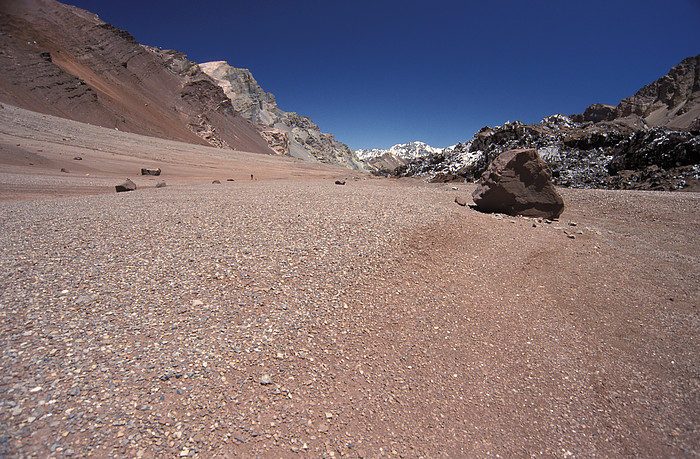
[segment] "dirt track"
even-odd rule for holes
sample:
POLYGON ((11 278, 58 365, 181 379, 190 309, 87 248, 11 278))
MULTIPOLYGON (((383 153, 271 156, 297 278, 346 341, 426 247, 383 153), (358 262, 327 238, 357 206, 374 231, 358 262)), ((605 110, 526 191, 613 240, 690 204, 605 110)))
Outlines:
POLYGON ((43 139, 29 118, 22 122, 3 121, 0 217, 0 345, 2 353, 0 380, 0 455, 13 456, 242 456, 281 457, 293 455, 352 457, 402 456, 695 457, 698 453, 698 331, 700 194, 561 190, 568 208, 558 223, 483 214, 454 203, 456 195, 470 196, 472 187, 372 179, 331 168, 238 153, 221 158, 222 151, 162 141, 132 149, 142 138, 108 140, 112 131, 68 125, 83 153, 64 145, 64 130, 43 139), (32 196, 55 196, 45 185, 60 180, 81 194, 109 191, 115 179, 153 159, 142 167, 167 164, 166 188, 156 189, 143 177, 137 192, 51 199, 25 199, 32 196), (10 164, 8 150, 19 143, 35 164, 10 164), (55 172, 77 162, 90 170, 55 172), (336 177, 349 178, 345 186, 333 185, 336 177), (118 157, 120 161, 103 167, 101 161, 118 157), (259 180, 249 181, 251 167, 259 180))

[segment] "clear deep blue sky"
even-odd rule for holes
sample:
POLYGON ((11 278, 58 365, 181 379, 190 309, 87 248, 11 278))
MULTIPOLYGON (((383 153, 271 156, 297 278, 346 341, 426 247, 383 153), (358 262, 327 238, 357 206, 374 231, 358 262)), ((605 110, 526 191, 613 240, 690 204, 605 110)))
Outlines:
POLYGON ((279 108, 311 117, 324 132, 330 132, 352 148, 387 148, 396 144, 419 139, 439 148, 470 139, 481 127, 516 120, 532 123, 554 113, 580 113, 591 103, 615 104, 666 73, 683 58, 700 54, 700 0, 614 0, 488 1, 247 0, 162 1, 158 0, 63 0, 98 14, 105 21, 127 30, 142 44, 181 50, 197 63, 223 59, 233 66, 249 68, 263 89, 276 95, 279 108))

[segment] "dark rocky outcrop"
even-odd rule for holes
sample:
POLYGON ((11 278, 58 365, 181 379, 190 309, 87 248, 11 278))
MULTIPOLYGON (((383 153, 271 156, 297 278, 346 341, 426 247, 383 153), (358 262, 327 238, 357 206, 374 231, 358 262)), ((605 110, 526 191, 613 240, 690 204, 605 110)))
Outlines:
POLYGON ((583 114, 566 116, 560 114, 547 117, 539 123, 527 125, 518 121, 495 127, 483 127, 470 141, 459 144, 453 148, 414 159, 395 169, 395 175, 428 175, 442 181, 447 176, 457 176, 463 180, 471 181, 477 179, 500 153, 513 149, 534 148, 550 167, 555 185, 578 188, 625 188, 667 190, 696 190, 700 185, 700 128, 700 83, 697 77, 700 73, 699 55, 685 60, 671 70, 668 75, 645 87, 632 97, 624 100, 617 106, 598 104, 590 105, 583 114))
POLYGON ((564 203, 552 182, 551 173, 546 163, 540 158, 535 149, 511 150, 500 154, 489 166, 482 176, 477 187, 472 196, 478 210, 489 212, 497 212, 512 215, 519 215, 548 218, 557 218, 564 211, 564 203))
POLYGON ((662 128, 654 128, 648 131, 639 131, 618 143, 613 150, 614 155, 607 167, 612 176, 622 170, 640 170, 652 165, 663 169, 667 169, 696 164, 700 164, 700 136, 698 132, 672 131, 662 128))

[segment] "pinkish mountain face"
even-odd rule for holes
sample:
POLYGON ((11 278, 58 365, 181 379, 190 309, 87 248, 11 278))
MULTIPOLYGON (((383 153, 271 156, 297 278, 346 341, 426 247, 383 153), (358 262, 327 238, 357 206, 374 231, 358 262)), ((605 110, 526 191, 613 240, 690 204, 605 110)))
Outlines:
POLYGON ((51 0, 27 0, 19 2, 0 2, 0 101, 31 110, 135 133, 188 142, 269 154, 274 153, 253 124, 239 115, 221 89, 197 69, 188 75, 175 74, 168 69, 161 57, 142 46, 128 33, 102 21, 95 14, 51 0))

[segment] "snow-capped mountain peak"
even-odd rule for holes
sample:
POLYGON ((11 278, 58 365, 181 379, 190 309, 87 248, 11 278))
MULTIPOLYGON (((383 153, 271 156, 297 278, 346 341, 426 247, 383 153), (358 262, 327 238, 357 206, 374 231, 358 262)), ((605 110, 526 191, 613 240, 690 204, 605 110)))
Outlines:
POLYGON ((373 158, 381 156, 387 153, 390 153, 402 159, 409 160, 429 155, 435 153, 440 153, 443 149, 433 147, 421 141, 415 141, 396 145, 395 145, 388 149, 360 149, 356 151, 358 158, 364 161, 373 158))

